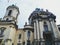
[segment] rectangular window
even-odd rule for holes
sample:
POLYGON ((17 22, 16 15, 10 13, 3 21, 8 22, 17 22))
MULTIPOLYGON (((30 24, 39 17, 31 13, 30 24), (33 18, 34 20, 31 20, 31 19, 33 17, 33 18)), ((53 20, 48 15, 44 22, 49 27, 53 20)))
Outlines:
POLYGON ((11 15, 12 11, 13 10, 9 10, 8 15, 9 17, 11 15))
POLYGON ((21 34, 19 34, 19 39, 21 39, 21 34))
POLYGON ((30 37, 30 31, 28 31, 27 34, 28 40, 30 37))
POLYGON ((44 25, 44 30, 47 31, 48 31, 48 26, 46 25, 44 25))

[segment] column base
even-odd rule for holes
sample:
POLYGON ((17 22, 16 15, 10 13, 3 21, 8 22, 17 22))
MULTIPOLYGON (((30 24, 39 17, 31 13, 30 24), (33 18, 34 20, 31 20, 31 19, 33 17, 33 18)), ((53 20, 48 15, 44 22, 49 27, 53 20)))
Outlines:
POLYGON ((45 43, 44 39, 39 39, 41 40, 35 39, 34 40, 34 45, 45 45, 45 43))
POLYGON ((40 45, 40 40, 39 42, 36 38, 34 41, 34 45, 40 45))

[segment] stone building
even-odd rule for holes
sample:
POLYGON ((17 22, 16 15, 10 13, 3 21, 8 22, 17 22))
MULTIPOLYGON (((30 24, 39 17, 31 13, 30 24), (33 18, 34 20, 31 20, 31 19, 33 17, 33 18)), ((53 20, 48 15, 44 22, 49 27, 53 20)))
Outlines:
POLYGON ((52 13, 47 10, 45 11, 42 9, 36 8, 35 11, 32 12, 28 19, 29 23, 30 24, 25 23, 24 28, 21 28, 19 29, 17 24, 18 20, 17 19, 20 12, 19 13, 19 8, 17 6, 13 5, 9 6, 8 6, 6 10, 5 17, 4 15, 3 19, 0 19, 0 45, 60 45, 60 25, 57 26, 56 23, 56 19, 55 21, 56 17, 53 13, 52 13))

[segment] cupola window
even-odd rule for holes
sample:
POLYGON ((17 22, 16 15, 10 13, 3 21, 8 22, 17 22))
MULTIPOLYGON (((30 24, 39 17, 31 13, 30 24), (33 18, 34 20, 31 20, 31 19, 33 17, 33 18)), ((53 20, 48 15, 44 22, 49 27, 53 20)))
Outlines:
POLYGON ((11 15, 12 11, 13 10, 9 10, 8 15, 9 17, 11 15))

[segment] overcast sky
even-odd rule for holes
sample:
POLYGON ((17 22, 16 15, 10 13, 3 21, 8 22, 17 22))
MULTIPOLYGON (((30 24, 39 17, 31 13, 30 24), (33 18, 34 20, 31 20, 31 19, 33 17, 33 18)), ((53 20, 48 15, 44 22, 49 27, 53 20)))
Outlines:
POLYGON ((47 9, 51 12, 56 15, 56 24, 60 24, 60 0, 0 0, 0 18, 1 18, 5 15, 6 9, 8 6, 14 4, 19 7, 20 13, 18 18, 18 22, 19 28, 22 28, 24 26, 25 22, 28 22, 28 18, 31 13, 36 9, 34 8, 43 8, 44 10, 47 9))

